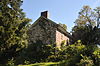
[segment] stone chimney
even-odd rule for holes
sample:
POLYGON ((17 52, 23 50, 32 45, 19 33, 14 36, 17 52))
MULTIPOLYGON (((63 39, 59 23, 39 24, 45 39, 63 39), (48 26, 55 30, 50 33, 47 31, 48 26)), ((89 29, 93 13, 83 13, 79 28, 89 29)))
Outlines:
POLYGON ((41 16, 46 17, 44 18, 48 18, 49 14, 48 15, 48 11, 43 11, 45 12, 41 12, 41 16))

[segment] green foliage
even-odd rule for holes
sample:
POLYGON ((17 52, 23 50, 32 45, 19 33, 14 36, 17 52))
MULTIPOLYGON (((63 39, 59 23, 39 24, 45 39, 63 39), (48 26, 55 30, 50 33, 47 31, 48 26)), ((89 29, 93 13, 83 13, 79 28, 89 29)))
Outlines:
POLYGON ((99 58, 100 58, 100 49, 98 49, 94 51, 93 54, 99 58))
POLYGON ((88 6, 83 6, 83 7, 79 13, 78 19, 76 19, 75 23, 77 26, 81 26, 90 25, 95 26, 96 25, 96 21, 95 17, 96 19, 95 12, 88 6))
POLYGON ((74 30, 73 35, 74 38, 75 36, 74 42, 78 41, 76 40, 81 40, 83 44, 87 44, 85 45, 92 44, 99 44, 100 42, 99 43, 100 39, 100 36, 99 38, 100 32, 99 34, 100 29, 96 27, 93 27, 89 25, 88 26, 82 27, 75 26, 73 32, 74 30))
POLYGON ((100 57, 99 53, 100 48, 99 48, 95 45, 90 45, 86 46, 88 45, 83 45, 81 41, 79 39, 75 44, 67 46, 62 52, 65 53, 62 55, 66 56, 64 60, 65 61, 63 61, 58 65, 69 66, 78 66, 76 65, 81 66, 87 66, 85 65, 89 66, 90 64, 90 66, 95 65, 96 66, 100 65, 99 60, 100 62, 100 58, 99 59, 98 54, 100 57), (97 53, 96 54, 96 55, 93 54, 97 53))
POLYGON ((28 38, 27 33, 28 28, 27 27, 30 20, 31 19, 25 18, 25 15, 23 11, 22 13, 22 9, 19 7, 21 6, 23 1, 21 0, 5 0, 7 1, 3 0, 0 0, 0 62, 1 64, 5 64, 8 63, 8 59, 9 60, 16 57, 21 50, 26 47, 28 43, 27 38, 28 38))
POLYGON ((9 66, 15 66, 13 57, 12 59, 10 59, 6 65, 9 66))
MULTIPOLYGON (((76 19, 74 28, 72 30, 72 34, 74 38, 73 37, 73 42, 74 44, 77 40, 81 40, 82 42, 83 45, 84 43, 84 47, 79 53, 79 49, 77 49, 75 48, 73 52, 71 51, 73 50, 69 51, 73 53, 75 52, 76 56, 74 55, 71 57, 75 57, 71 59, 70 57, 66 62, 68 66, 68 63, 70 66, 70 64, 74 65, 83 66, 99 66, 100 64, 100 48, 99 48, 96 46, 100 44, 100 36, 99 38, 100 32, 100 27, 99 29, 100 22, 99 24, 100 20, 100 7, 95 8, 97 9, 92 9, 88 6, 83 6, 83 7, 79 13, 79 15, 78 19, 76 19), (79 59, 74 58, 76 57, 77 55, 79 59), (76 63, 76 61, 74 62, 74 60, 78 60, 76 63), (77 53, 76 49, 77 50, 78 50, 78 55, 77 53), (72 62, 74 63, 70 63, 69 63, 69 61, 72 62)), ((72 46, 74 47, 78 46, 76 45, 77 46, 72 46)))
POLYGON ((100 48, 96 49, 93 53, 93 55, 95 66, 98 65, 100 65, 100 48))
POLYGON ((77 41, 77 40, 81 40, 83 44, 87 44, 85 45, 92 44, 100 44, 100 36, 99 38, 100 32, 100 28, 98 28, 99 23, 98 23, 100 18, 98 17, 100 16, 98 12, 100 11, 99 7, 93 10, 94 9, 92 9, 88 6, 84 6, 79 13, 79 16, 77 20, 76 18, 75 25, 72 30, 72 34, 74 38, 73 39, 73 43, 77 41))
POLYGON ((23 64, 27 64, 23 62, 28 61, 30 63, 41 62, 45 62, 43 61, 47 62, 48 60, 47 61, 48 56, 53 55, 55 51, 55 49, 53 45, 51 44, 47 44, 49 45, 44 44, 40 41, 35 42, 37 43, 30 44, 27 48, 22 51, 19 58, 17 58, 16 63, 17 64, 21 64, 19 63, 23 64), (21 61, 18 60, 23 60, 21 61))
MULTIPOLYGON (((99 48, 95 45, 90 45, 86 46, 88 45, 83 45, 81 41, 82 40, 78 40, 78 41, 74 43, 76 44, 66 46, 59 50, 56 48, 55 48, 51 45, 43 45, 41 42, 37 44, 38 43, 30 45, 30 47, 29 47, 24 51, 25 53, 20 55, 23 55, 21 56, 21 60, 25 59, 24 60, 23 62, 26 62, 23 64, 29 64, 34 66, 35 65, 39 65, 37 64, 41 65, 41 63, 36 63, 37 62, 56 62, 58 63, 54 65, 63 66, 87 66, 85 65, 90 66, 96 66, 100 65, 100 48, 99 48), (24 54, 24 58, 22 58, 23 56, 24 54), (31 63, 35 63, 36 64, 33 64, 31 63), (38 49, 36 48, 39 47, 38 49)), ((43 63, 43 65, 45 64, 47 63, 43 63)))
POLYGON ((85 56, 81 55, 83 59, 80 60, 80 63, 76 64, 79 66, 93 66, 94 64, 93 65, 93 60, 90 59, 92 58, 85 56))

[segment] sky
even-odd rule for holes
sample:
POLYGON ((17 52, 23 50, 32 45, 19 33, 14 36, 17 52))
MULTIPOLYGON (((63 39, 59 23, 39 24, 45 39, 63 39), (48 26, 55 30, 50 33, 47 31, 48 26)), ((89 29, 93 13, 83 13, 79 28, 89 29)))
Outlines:
POLYGON ((24 10, 22 11, 26 13, 26 17, 31 18, 29 19, 33 19, 32 20, 31 24, 35 22, 40 16, 41 12, 46 11, 50 12, 49 13, 49 19, 50 19, 55 22, 58 23, 66 24, 67 25, 67 29, 69 33, 70 32, 72 28, 75 24, 74 23, 75 21, 78 17, 78 13, 82 8, 84 5, 88 5, 92 8, 94 8, 98 6, 100 6, 100 0, 23 0, 23 4, 21 8, 24 10))

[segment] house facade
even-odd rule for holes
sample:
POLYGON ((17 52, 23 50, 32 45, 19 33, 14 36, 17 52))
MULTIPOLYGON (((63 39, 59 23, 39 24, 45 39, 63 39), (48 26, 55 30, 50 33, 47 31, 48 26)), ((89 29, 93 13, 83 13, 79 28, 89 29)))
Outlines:
POLYGON ((37 43, 35 42, 39 40, 42 41, 43 44, 52 44, 56 43, 56 46, 59 47, 61 46, 62 41, 65 41, 66 44, 68 44, 71 37, 71 36, 65 29, 55 22, 49 19, 48 18, 48 11, 44 11, 46 12, 42 12, 40 17, 33 23, 28 32, 29 36, 29 43, 37 43))

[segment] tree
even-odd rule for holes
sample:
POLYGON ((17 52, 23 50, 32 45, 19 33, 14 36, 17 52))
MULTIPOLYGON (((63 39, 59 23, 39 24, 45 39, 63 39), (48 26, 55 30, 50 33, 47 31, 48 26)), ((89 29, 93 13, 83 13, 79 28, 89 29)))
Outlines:
POLYGON ((26 47, 28 42, 27 41, 27 36, 28 38, 27 33, 27 31, 28 27, 27 29, 28 24, 31 20, 27 18, 25 18, 25 14, 20 7, 21 6, 23 1, 21 0, 5 0, 7 1, 3 0, 0 0, 0 63, 5 63, 9 60, 7 59, 15 58, 18 53, 18 52, 22 50, 22 48, 26 47))
POLYGON ((98 7, 95 9, 94 10, 96 14, 96 17, 95 15, 97 23, 97 27, 99 27, 100 21, 100 7, 98 7))
POLYGON ((90 25, 95 26, 96 24, 96 18, 95 20, 96 16, 95 18, 95 12, 88 6, 83 6, 83 7, 79 13, 78 19, 76 19, 75 24, 77 26, 81 26, 90 25))
POLYGON ((93 10, 88 6, 84 6, 83 9, 81 9, 80 13, 79 11, 79 16, 77 20, 76 18, 75 25, 72 30, 73 36, 74 37, 76 38, 72 41, 75 42, 78 40, 82 40, 82 43, 87 45, 90 44, 100 44, 100 36, 99 38, 100 32, 99 34, 100 28, 98 26, 99 22, 98 24, 99 20, 100 17, 98 17, 99 13, 98 14, 99 9, 98 8, 93 10))

